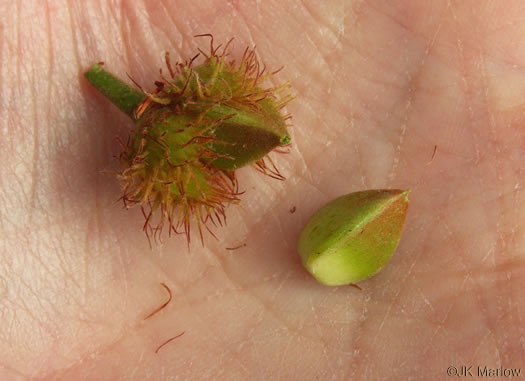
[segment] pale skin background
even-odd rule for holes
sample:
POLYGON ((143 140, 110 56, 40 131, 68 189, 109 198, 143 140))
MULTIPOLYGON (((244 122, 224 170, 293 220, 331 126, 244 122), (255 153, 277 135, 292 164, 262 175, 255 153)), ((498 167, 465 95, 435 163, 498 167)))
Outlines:
POLYGON ((445 379, 448 365, 525 368, 524 176, 525 172, 525 4, 521 1, 224 1, 3 1, 0 6, 0 380, 169 380, 336 380, 445 379), (272 180, 249 168, 238 171, 243 203, 228 209, 229 226, 215 230, 219 240, 207 236, 204 249, 195 238, 188 253, 183 237, 173 237, 150 248, 141 228, 143 220, 139 210, 122 210, 117 181, 102 171, 119 168, 112 156, 119 152, 114 136, 126 136, 131 122, 93 90, 81 75, 94 61, 105 60, 107 69, 123 77, 126 72, 150 89, 167 49, 175 59, 191 58, 197 47, 208 48, 208 40, 191 37, 200 33, 213 33, 218 43, 235 36, 233 55, 239 57, 246 45, 256 44, 259 56, 273 69, 286 65, 275 81, 290 80, 297 98, 287 109, 294 115, 291 154, 273 156, 287 181, 272 180), (363 292, 351 287, 328 288, 320 285, 302 269, 294 246, 301 228, 315 209, 338 195, 368 188, 411 188, 411 203, 401 244, 384 272, 361 284, 363 292), (167 298, 161 282, 170 286, 174 298, 167 308, 147 321, 142 319, 167 298), (186 333, 154 354, 156 347, 181 331, 186 333), (246 247, 233 251, 224 249, 246 243, 246 247))

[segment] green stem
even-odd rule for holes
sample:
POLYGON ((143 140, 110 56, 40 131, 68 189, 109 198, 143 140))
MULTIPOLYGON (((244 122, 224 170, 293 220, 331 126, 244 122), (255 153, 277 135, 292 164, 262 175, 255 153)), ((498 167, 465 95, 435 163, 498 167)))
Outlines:
POLYGON ((129 116, 129 117, 134 118, 133 113, 137 106, 144 101, 146 97, 143 93, 127 84, 110 73, 104 70, 100 64, 94 64, 84 75, 89 82, 103 95, 121 110, 129 116))

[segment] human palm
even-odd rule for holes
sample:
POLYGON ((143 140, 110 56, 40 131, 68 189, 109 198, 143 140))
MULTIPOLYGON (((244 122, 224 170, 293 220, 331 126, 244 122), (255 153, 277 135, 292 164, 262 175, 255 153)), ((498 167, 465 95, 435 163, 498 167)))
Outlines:
POLYGON ((519 2, 492 5, 476 2, 355 1, 245 2, 210 0, 195 3, 146 1, 101 4, 51 1, 22 6, 3 1, 0 46, 2 69, 0 132, 0 316, 0 379, 75 379, 106 380, 183 379, 272 380, 445 379, 448 366, 520 367, 524 356, 523 277, 524 233, 521 226, 525 149, 522 100, 524 55, 520 49, 519 22, 525 13, 519 2), (272 69, 285 65, 277 80, 290 80, 297 99, 287 107, 293 117, 291 153, 272 155, 286 181, 270 179, 248 167, 237 172, 243 193, 241 204, 228 208, 228 225, 214 229, 217 239, 206 236, 203 248, 195 234, 189 251, 182 235, 151 243, 139 232, 144 221, 139 209, 122 210, 117 182, 104 171, 118 168, 112 156, 119 152, 113 136, 127 136, 131 123, 86 83, 81 74, 94 62, 104 60, 107 69, 123 77, 127 72, 147 89, 156 78, 164 50, 183 60, 208 43, 192 35, 213 32, 216 42, 235 37, 234 55, 239 56, 246 45, 256 44, 259 56, 272 69), (302 268, 295 246, 301 228, 316 208, 339 195, 369 188, 410 188, 411 204, 400 246, 383 272, 359 285, 363 288, 321 286, 302 268), (150 318, 143 319, 167 299, 164 282, 174 294, 170 304, 150 318), (160 348, 165 341, 183 332, 181 336, 160 348))

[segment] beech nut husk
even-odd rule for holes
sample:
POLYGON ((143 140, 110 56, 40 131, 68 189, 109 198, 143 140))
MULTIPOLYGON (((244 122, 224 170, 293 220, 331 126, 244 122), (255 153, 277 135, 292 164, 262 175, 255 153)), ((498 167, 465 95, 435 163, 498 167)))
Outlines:
POLYGON ((212 35, 200 35, 212 38, 208 54, 199 49, 202 62, 197 64, 196 56, 186 61, 172 64, 167 53, 165 57, 167 73, 161 75, 152 92, 133 88, 103 69, 102 63, 94 64, 84 76, 108 99, 134 120, 135 127, 126 140, 120 140, 122 150, 119 159, 123 169, 117 174, 123 191, 122 199, 126 206, 141 205, 146 219, 144 229, 147 234, 159 232, 167 221, 170 233, 184 232, 190 240, 190 218, 194 217, 202 239, 202 226, 209 230, 208 223, 222 225, 225 220, 225 208, 229 203, 238 202, 240 194, 235 174, 236 169, 249 165, 272 177, 284 179, 270 160, 271 165, 266 165, 267 154, 276 148, 288 145, 290 141, 286 121, 291 117, 280 112, 293 98, 288 92, 288 83, 270 87, 261 87, 262 83, 273 75, 257 60, 254 50, 247 48, 238 63, 228 58, 230 41, 221 49, 214 47, 212 35), (153 213, 158 211, 158 217, 154 223, 153 213))

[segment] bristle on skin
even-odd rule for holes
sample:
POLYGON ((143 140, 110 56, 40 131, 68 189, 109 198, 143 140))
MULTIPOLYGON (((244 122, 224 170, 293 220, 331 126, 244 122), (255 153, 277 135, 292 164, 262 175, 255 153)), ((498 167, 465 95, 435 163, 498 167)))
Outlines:
POLYGON ((271 159, 264 155, 272 150, 280 152, 275 146, 287 146, 289 141, 286 129, 290 116, 279 113, 293 98, 288 92, 289 84, 263 89, 258 86, 278 71, 270 72, 257 60, 254 49, 246 48, 239 63, 227 60, 233 37, 223 46, 214 47, 214 37, 208 33, 194 37, 210 37, 210 46, 208 54, 202 51, 187 61, 172 64, 168 53, 164 56, 169 79, 160 71, 160 80, 155 82, 155 91, 148 93, 141 89, 147 97, 135 110, 136 127, 127 143, 118 142, 124 148, 119 158, 124 169, 118 175, 123 191, 122 200, 126 208, 140 204, 145 220, 143 229, 148 238, 159 239, 164 228, 168 225, 168 234, 184 234, 189 246, 191 239, 191 226, 195 224, 201 241, 204 246, 203 229, 214 235, 209 225, 221 226, 226 223, 225 209, 229 204, 239 202, 240 193, 234 170, 248 164, 267 176, 280 180, 285 180, 271 159), (243 128, 257 132, 272 144, 261 148, 257 140, 250 143, 257 152, 252 155, 249 151, 239 151, 239 143, 220 136, 228 127, 231 135, 236 136, 243 132, 243 128), (195 67, 194 63, 199 56, 204 57, 204 62, 195 67))

